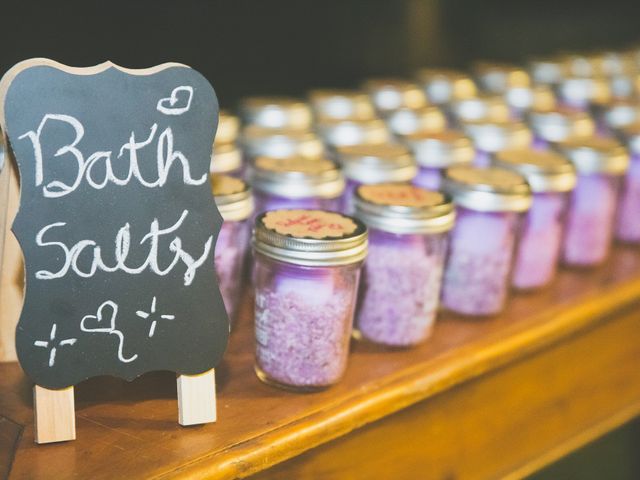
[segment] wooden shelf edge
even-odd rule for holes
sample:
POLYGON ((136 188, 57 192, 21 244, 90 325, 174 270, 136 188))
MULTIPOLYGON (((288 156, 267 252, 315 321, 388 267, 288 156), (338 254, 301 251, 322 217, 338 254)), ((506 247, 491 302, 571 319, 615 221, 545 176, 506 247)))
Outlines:
MULTIPOLYGON (((251 439, 209 454, 155 478, 168 478, 184 475, 199 479, 217 479, 244 478, 301 454, 306 451, 344 435, 354 430, 442 392, 532 354, 592 327, 605 320, 607 315, 640 301, 640 279, 635 279, 608 287, 597 295, 570 305, 558 306, 533 318, 533 325, 526 329, 514 327, 512 332, 502 332, 499 338, 492 336, 481 339, 463 348, 418 364, 414 368, 387 376, 376 385, 375 391, 359 392, 341 402, 251 439)), ((557 449, 560 455, 578 447, 606 431, 602 429, 611 425, 610 429, 624 422, 629 414, 626 410, 618 417, 595 427, 578 439, 568 441, 557 449)), ((532 462, 532 468, 542 466, 556 458, 552 452, 546 457, 532 462)), ((640 410, 640 405, 632 407, 640 410)))

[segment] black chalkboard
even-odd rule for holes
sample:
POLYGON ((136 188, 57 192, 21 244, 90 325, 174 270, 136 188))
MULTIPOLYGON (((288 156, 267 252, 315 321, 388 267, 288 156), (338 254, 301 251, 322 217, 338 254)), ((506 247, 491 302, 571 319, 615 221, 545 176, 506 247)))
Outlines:
POLYGON ((217 126, 218 104, 214 89, 200 73, 180 64, 167 64, 144 70, 126 70, 109 63, 85 69, 67 67, 49 60, 30 60, 14 66, 0 81, 3 98, 3 126, 18 166, 21 180, 20 208, 12 227, 25 257, 25 300, 16 333, 16 343, 20 364, 37 385, 54 389, 70 386, 90 377, 106 374, 131 380, 150 370, 168 370, 191 375, 209 370, 219 362, 227 343, 229 327, 214 269, 214 248, 222 220, 212 197, 208 175, 213 140, 217 126))

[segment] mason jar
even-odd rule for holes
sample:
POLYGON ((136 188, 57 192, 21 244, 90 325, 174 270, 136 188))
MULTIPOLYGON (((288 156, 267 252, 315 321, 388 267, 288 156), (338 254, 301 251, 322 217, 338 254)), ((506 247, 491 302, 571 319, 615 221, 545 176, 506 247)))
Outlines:
POLYGON ((424 91, 415 83, 401 79, 395 78, 377 78, 366 81, 363 85, 363 90, 368 93, 375 107, 381 114, 402 108, 407 108, 414 109, 421 108, 427 105, 427 100, 424 91))
POLYGON ((475 97, 460 99, 452 102, 450 106, 451 113, 453 117, 455 126, 459 126, 470 121, 489 121, 506 122, 510 120, 511 116, 510 108, 503 96, 498 94, 482 93, 475 97))
POLYGON ((256 206, 256 213, 279 209, 318 209, 339 211, 341 206, 341 200, 345 187, 345 180, 337 165, 328 159, 309 159, 298 157, 279 159, 267 157, 258 157, 250 166, 248 176, 253 187, 256 206))
POLYGON ((226 110, 220 110, 219 115, 218 127, 216 133, 214 144, 227 144, 234 143, 238 140, 240 125, 239 118, 226 110))
POLYGON ((548 110, 556 107, 556 100, 554 92, 550 87, 543 85, 535 85, 528 87, 515 87, 511 88, 504 94, 507 104, 509 105, 512 118, 519 119, 524 119, 529 111, 534 110, 548 110))
POLYGON ((640 124, 636 123, 623 128, 620 132, 621 137, 630 155, 630 161, 629 168, 624 178, 619 202, 617 219, 616 224, 616 237, 619 241, 636 244, 640 242, 640 124))
POLYGON ((512 120, 504 121, 479 120, 475 121, 468 121, 463 123, 463 130, 470 138, 475 146, 476 154, 474 161, 475 166, 485 166, 489 165, 491 156, 502 150, 528 148, 532 145, 533 139, 532 133, 524 123, 512 120))
POLYGON ((418 165, 418 171, 412 183, 419 187, 432 190, 439 190, 444 170, 454 165, 463 164, 471 164, 475 156, 475 150, 470 140, 460 132, 453 130, 448 130, 438 133, 430 133, 420 132, 405 136, 402 141, 408 146, 412 152, 418 165))
POLYGON ((400 144, 388 143, 376 145, 357 145, 340 147, 336 149, 336 157, 346 179, 346 187, 343 194, 342 211, 348 214, 352 214, 354 210, 353 202, 355 190, 359 185, 392 182, 410 182, 415 177, 417 170, 415 160, 408 149, 400 144))
POLYGON ((564 263, 571 266, 594 266, 604 261, 610 250, 621 183, 629 164, 629 158, 623 146, 611 138, 590 137, 582 139, 571 139, 557 145, 559 150, 573 162, 578 175, 577 184, 572 194, 567 219, 566 230, 562 254, 564 263))
POLYGON ((335 119, 339 120, 354 119, 368 119, 375 118, 376 114, 374 106, 367 93, 356 90, 324 89, 318 89, 309 91, 309 100, 315 115, 317 119, 335 119))
POLYGON ((454 226, 455 214, 452 202, 443 194, 406 184, 361 185, 356 192, 356 216, 369 227, 369 254, 364 267, 356 318, 354 336, 360 339, 391 347, 408 347, 421 343, 429 337, 433 327, 438 309, 444 263, 446 255, 448 231, 454 226))
POLYGON ((317 130, 324 143, 330 147, 334 148, 345 146, 364 144, 378 144, 392 142, 392 137, 384 121, 380 118, 360 119, 335 119, 325 118, 319 120, 317 124, 317 130))
POLYGON ((444 275, 441 302, 444 308, 462 315, 475 316, 485 316, 497 314, 503 310, 507 298, 520 218, 529 208, 532 201, 530 188, 524 177, 512 171, 494 167, 482 168, 463 165, 452 167, 446 171, 443 181, 443 190, 453 198, 457 208, 456 224, 451 232, 448 259, 444 275))
POLYGON ((385 117, 386 124, 391 132, 400 137, 412 134, 418 132, 441 132, 447 128, 447 120, 445 115, 439 107, 433 106, 427 106, 419 108, 409 108, 403 107, 387 113, 385 117))
POLYGON ((245 128, 242 133, 242 143, 246 156, 248 160, 262 156, 274 158, 288 158, 293 157, 316 158, 322 157, 325 152, 324 146, 322 141, 314 132, 306 130, 271 129, 252 125, 245 128))
POLYGON ((248 125, 255 125, 266 128, 289 130, 307 130, 311 129, 313 121, 312 112, 310 106, 303 101, 292 97, 263 96, 245 97, 240 103, 240 113, 244 122, 248 125))
POLYGON ((211 180, 212 190, 217 207, 223 219, 223 223, 217 239, 215 251, 215 265, 221 293, 231 326, 235 324, 242 292, 245 260, 248 254, 251 226, 251 218, 254 206, 251 190, 244 181, 230 176, 222 175, 212 175, 211 180))
POLYGON ((255 263, 255 304, 256 372, 259 378, 266 383, 295 390, 310 391, 326 388, 338 382, 343 375, 346 368, 361 266, 367 252, 367 229, 359 220, 336 213, 316 210, 277 210, 264 213, 256 219, 253 240, 255 263))
POLYGON ((559 107, 552 109, 536 109, 530 112, 528 116, 528 123, 534 135, 534 147, 540 149, 547 149, 552 144, 566 140, 570 138, 585 137, 590 137, 596 134, 596 126, 591 116, 586 112, 565 107, 559 107))
POLYGON ((563 78, 557 88, 557 97, 560 106, 582 110, 587 112, 599 105, 607 104, 611 99, 611 89, 606 79, 599 77, 570 76, 563 78))
POLYGON ((453 101, 476 97, 478 93, 476 85, 474 81, 467 73, 460 71, 448 69, 428 68, 423 68, 417 72, 416 77, 418 84, 422 86, 429 103, 436 105, 445 105, 453 101))
POLYGON ((221 143, 223 144, 214 143, 210 167, 210 172, 213 174, 225 174, 240 178, 244 173, 244 165, 242 152, 235 143, 221 143))
POLYGON ((554 152, 525 149, 521 150, 507 150, 497 153, 492 165, 514 171, 525 177, 533 193, 532 205, 525 215, 521 228, 512 276, 512 285, 517 289, 526 290, 538 288, 547 285, 555 276, 559 259, 563 236, 564 226, 570 193, 576 185, 576 173, 573 164, 566 158, 554 152))

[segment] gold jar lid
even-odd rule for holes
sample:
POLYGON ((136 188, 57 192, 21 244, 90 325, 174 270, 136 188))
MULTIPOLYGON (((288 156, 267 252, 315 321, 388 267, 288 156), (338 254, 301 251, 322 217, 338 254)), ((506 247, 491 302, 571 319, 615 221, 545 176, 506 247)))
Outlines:
POLYGON ((370 119, 376 117, 375 110, 372 102, 367 93, 356 90, 324 89, 316 89, 309 92, 309 100, 317 118, 341 119, 370 119))
POLYGON ((548 192, 564 192, 571 191, 575 186, 577 179, 575 168, 571 162, 560 154, 549 151, 541 151, 530 149, 511 149, 502 151, 496 154, 492 161, 494 166, 514 171, 525 177, 533 192, 539 193, 548 192))
POLYGON ((443 112, 437 106, 426 106, 417 109, 405 108, 401 108, 390 112, 385 116, 386 124, 393 133, 400 136, 406 135, 421 131, 424 132, 436 132, 445 130, 447 126, 447 120, 443 112))
POLYGON ((558 95, 562 100, 571 105, 605 104, 610 101, 612 96, 610 87, 606 79, 601 77, 583 77, 573 76, 562 79, 558 87, 558 95))
POLYGON ((455 203, 471 210, 492 212, 509 211, 521 212, 529 209, 532 202, 531 188, 523 176, 513 171, 495 167, 481 168, 465 165, 459 165, 446 169, 443 180, 443 190, 451 196, 455 203))
POLYGON ((253 213, 254 207, 253 199, 250 188, 247 183, 240 179, 231 176, 214 174, 210 179, 212 192, 219 211, 224 221, 241 221, 246 219, 253 213))
POLYGON ((498 121, 508 121, 511 116, 510 108, 505 99, 501 95, 489 94, 481 94, 476 97, 454 101, 451 105, 452 112, 459 121, 471 121, 483 119, 488 119, 498 121))
POLYGON ((438 105, 442 105, 452 101, 475 97, 478 93, 476 85, 472 78, 467 74, 463 72, 451 69, 423 68, 417 72, 416 77, 418 82, 423 88, 430 103, 438 105))
POLYGON ((218 125, 214 142, 216 144, 220 144, 233 143, 237 141, 240 127, 240 122, 238 117, 225 110, 220 110, 218 125))
POLYGON ((336 155, 346 178, 361 183, 406 182, 411 180, 417 175, 417 167, 414 159, 409 150, 400 144, 387 143, 376 145, 357 145, 340 147, 336 148, 336 155))
POLYGON ((617 141, 611 138, 599 137, 587 137, 583 138, 571 138, 557 144, 557 149, 571 160, 579 174, 592 174, 601 173, 613 175, 624 175, 629 165, 629 157, 624 146, 617 141))
POLYGON ((545 140, 551 142, 558 142, 566 139, 570 137, 585 137, 595 135, 595 123, 589 114, 582 111, 565 108, 556 108, 552 109, 534 110, 530 112, 528 118, 529 124, 536 135, 545 140))
POLYGON ((304 101, 290 97, 264 96, 256 96, 254 97, 248 97, 242 100, 240 106, 240 111, 244 121, 248 124, 257 125, 266 128, 286 129, 295 130, 307 130, 311 128, 312 124, 312 115, 311 108, 304 101))
POLYGON ((276 158, 284 158, 296 156, 300 156, 308 158, 315 158, 324 155, 324 146, 321 139, 313 131, 303 130, 271 129, 253 125, 249 125, 243 130, 242 139, 242 144, 247 154, 251 157, 266 156, 276 158))
POLYGON ((464 135, 460 132, 452 130, 447 130, 442 132, 432 133, 420 132, 403 137, 404 143, 411 149, 418 164, 423 167, 432 168, 446 168, 458 164, 468 164, 472 162, 475 155, 475 151, 472 143, 469 138, 464 135))
POLYGON ((422 89, 416 84, 412 82, 395 78, 377 78, 366 81, 363 85, 363 89, 368 92, 375 107, 382 112, 393 110, 400 108, 420 108, 427 105, 426 96, 422 89))
POLYGON ((235 143, 228 143, 222 144, 214 143, 210 168, 210 173, 226 173, 236 171, 242 167, 242 153, 235 143))
POLYGON ((493 62, 477 62, 474 66, 474 71, 480 85, 485 90, 497 94, 503 94, 512 88, 529 87, 531 83, 528 73, 525 70, 518 66, 508 64, 493 62))
POLYGON ((556 107, 556 100, 554 92, 549 86, 543 85, 536 85, 529 87, 516 87, 510 88, 505 94, 506 103, 513 108, 520 110, 543 109, 552 109, 556 107))
POLYGON ((561 57, 555 56, 557 57, 539 57, 530 59, 528 63, 528 69, 534 83, 544 85, 556 85, 561 82, 562 79, 569 74, 569 70, 561 57))
POLYGON ((338 266, 362 262, 367 256, 367 228, 360 220, 343 214, 318 210, 275 210, 260 214, 256 219, 252 242, 255 251, 275 260, 305 266, 338 266))
POLYGON ((256 191, 286 198, 336 198, 343 193, 345 186, 344 177, 336 164, 326 158, 312 159, 300 157, 294 157, 281 159, 266 157, 259 157, 250 165, 249 172, 250 181, 256 191))
POLYGON ((376 144, 385 143, 391 141, 391 135, 384 121, 378 118, 370 119, 347 119, 343 120, 335 119, 324 119, 318 123, 317 127, 318 131, 324 142, 333 147, 362 144, 376 144))
POLYGON ((632 124, 637 123, 640 119, 640 102, 636 100, 616 100, 607 105, 604 109, 603 115, 605 122, 609 128, 616 130, 632 124))
POLYGON ((515 148, 526 148, 530 146, 532 142, 532 135, 530 130, 524 123, 517 121, 504 121, 476 120, 462 123, 463 130, 471 139, 477 149, 487 152, 496 152, 504 149, 515 148))
POLYGON ((363 221, 368 227, 398 234, 434 234, 448 231, 453 227, 455 219, 455 210, 452 200, 442 193, 423 189, 409 184, 385 183, 373 185, 363 185, 357 188, 355 196, 355 215, 363 221))

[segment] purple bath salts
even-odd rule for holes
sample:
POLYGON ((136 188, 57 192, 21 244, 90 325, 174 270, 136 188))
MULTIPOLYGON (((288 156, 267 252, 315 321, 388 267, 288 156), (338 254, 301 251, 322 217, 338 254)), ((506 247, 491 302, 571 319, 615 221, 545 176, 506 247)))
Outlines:
POLYGON ((497 313, 503 308, 508 293, 508 280, 515 242, 518 214, 514 212, 479 212, 459 207, 457 220, 451 236, 449 255, 443 281, 442 303, 444 307, 458 313, 470 315, 489 315, 497 313))
POLYGON ((532 206, 525 217, 517 251, 512 281, 514 288, 527 289, 541 286, 547 284, 555 274, 562 241, 564 213, 567 205, 567 194, 562 192, 554 193, 534 193, 532 206))
POLYGON ((592 174, 590 175, 579 175, 577 185, 571 197, 570 207, 567 217, 566 233, 563 248, 563 261, 569 265, 586 266, 597 264, 605 259, 609 251, 616 208, 618 187, 619 183, 618 178, 600 174, 592 174))
POLYGON ((438 308, 440 288, 446 248, 446 234, 424 235, 413 234, 398 235, 373 229, 369 235, 369 256, 365 264, 360 304, 356 317, 356 327, 360 337, 381 344, 400 347, 415 345, 426 339, 432 330, 438 308))
POLYGON ((412 182, 415 185, 422 188, 430 190, 439 190, 441 185, 442 177, 442 169, 436 168, 420 167, 416 176, 412 182))
POLYGON ((624 242, 632 243, 636 243, 640 242, 640 155, 637 154, 632 156, 628 172, 623 182, 622 191, 619 202, 617 223, 616 228, 616 238, 624 242))

